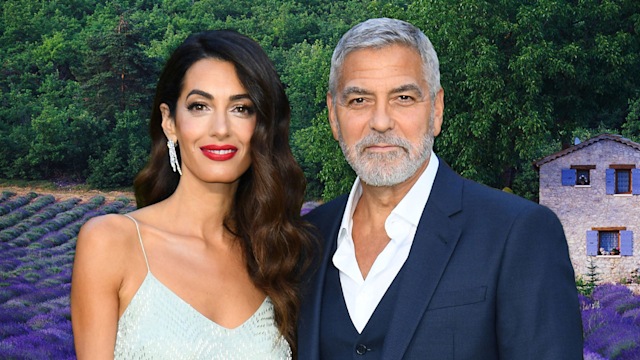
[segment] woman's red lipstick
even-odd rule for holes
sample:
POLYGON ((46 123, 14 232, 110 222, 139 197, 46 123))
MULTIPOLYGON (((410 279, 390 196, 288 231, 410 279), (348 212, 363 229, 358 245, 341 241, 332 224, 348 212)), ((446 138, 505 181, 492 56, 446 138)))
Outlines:
POLYGON ((200 147, 200 148, 204 155, 210 159, 216 161, 225 161, 230 159, 234 157, 238 150, 235 146, 229 145, 208 145, 200 147))

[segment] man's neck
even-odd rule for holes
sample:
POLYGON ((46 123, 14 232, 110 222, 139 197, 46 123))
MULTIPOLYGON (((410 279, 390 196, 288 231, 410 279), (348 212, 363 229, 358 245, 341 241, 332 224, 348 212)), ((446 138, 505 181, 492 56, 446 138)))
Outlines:
POLYGON ((362 190, 362 194, 356 206, 356 212, 362 212, 365 221, 369 222, 379 220, 381 216, 383 223, 391 212, 413 187, 428 166, 429 160, 427 160, 413 175, 403 182, 399 184, 391 186, 371 186, 361 181, 362 190))
POLYGON ((357 262, 363 277, 366 278, 370 269, 378 255, 382 252, 390 240, 385 229, 385 222, 393 210, 407 194, 420 177, 425 170, 428 163, 426 162, 415 174, 406 181, 398 185, 387 187, 376 187, 361 183, 362 189, 362 194, 356 206, 352 219, 352 237, 354 244, 355 253, 357 262))

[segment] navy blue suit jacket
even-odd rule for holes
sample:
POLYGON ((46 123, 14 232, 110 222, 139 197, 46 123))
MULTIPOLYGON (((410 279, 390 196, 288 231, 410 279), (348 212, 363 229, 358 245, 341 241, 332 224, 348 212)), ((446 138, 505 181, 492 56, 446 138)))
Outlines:
MULTIPOLYGON (((382 352, 382 359, 464 359, 563 360, 582 359, 582 327, 574 275, 562 226, 556 216, 549 209, 516 196, 499 191, 460 177, 441 160, 438 172, 428 201, 422 215, 407 262, 392 320, 389 324, 382 352)), ((327 266, 333 266, 331 259, 336 247, 336 239, 347 199, 344 195, 310 212, 306 218, 317 227, 323 239, 323 249, 316 271, 307 277, 304 287, 299 323, 298 348, 300 360, 318 360, 322 293, 327 266)))

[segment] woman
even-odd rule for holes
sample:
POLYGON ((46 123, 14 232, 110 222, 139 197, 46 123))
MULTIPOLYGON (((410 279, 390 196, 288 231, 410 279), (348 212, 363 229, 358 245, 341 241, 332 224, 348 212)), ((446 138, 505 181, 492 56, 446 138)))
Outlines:
POLYGON ((303 174, 293 158, 288 144, 289 106, 281 83, 267 55, 253 40, 232 31, 209 31, 190 36, 171 55, 159 80, 150 123, 152 146, 150 161, 134 182, 139 209, 127 215, 107 215, 93 218, 82 227, 78 237, 72 281, 71 306, 76 351, 79 359, 121 358, 126 359, 284 359, 295 354, 295 331, 298 308, 297 285, 301 257, 310 249, 311 237, 299 214, 305 185, 303 174))

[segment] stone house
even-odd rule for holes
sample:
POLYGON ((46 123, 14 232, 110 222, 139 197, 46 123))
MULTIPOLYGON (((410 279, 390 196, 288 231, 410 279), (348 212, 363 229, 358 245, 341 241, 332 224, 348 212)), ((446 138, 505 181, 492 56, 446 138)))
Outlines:
POLYGON ((549 208, 556 213, 562 223, 566 235, 572 262, 577 276, 587 274, 590 261, 597 266, 597 271, 601 280, 617 282, 629 277, 640 265, 640 247, 634 239, 634 234, 640 234, 640 144, 617 135, 603 134, 533 162, 539 173, 539 203, 549 208))

